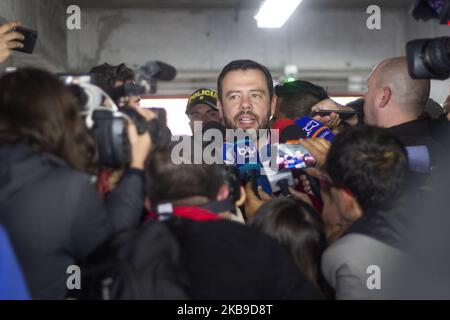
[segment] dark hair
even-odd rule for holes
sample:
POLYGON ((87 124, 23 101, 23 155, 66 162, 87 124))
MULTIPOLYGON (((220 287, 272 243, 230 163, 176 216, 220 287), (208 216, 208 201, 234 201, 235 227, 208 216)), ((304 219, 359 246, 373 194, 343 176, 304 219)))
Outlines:
POLYGON ((193 197, 204 197, 214 202, 221 186, 227 183, 225 166, 216 164, 192 164, 194 163, 189 155, 183 155, 178 160, 190 161, 178 165, 173 158, 179 157, 175 153, 171 154, 176 144, 171 144, 170 147, 153 152, 150 157, 147 167, 147 193, 152 203, 155 204, 163 202, 172 202, 193 197))
POLYGON ((267 202, 257 211, 253 219, 250 223, 288 248, 300 270, 306 275, 315 289, 325 297, 329 297, 330 293, 330 289, 321 273, 321 257, 327 245, 323 224, 317 212, 306 203, 286 198, 278 198, 267 202))
POLYGON ((329 151, 325 165, 325 170, 336 187, 350 189, 363 210, 372 209, 386 209, 390 208, 402 189, 408 168, 407 152, 402 143, 386 129, 367 126, 362 126, 343 132, 336 137, 329 151))
POLYGON ((64 159, 72 168, 88 172, 93 172, 93 158, 95 153, 94 142, 85 125, 79 113, 80 109, 76 99, 58 78, 47 72, 31 68, 25 68, 13 73, 7 74, 0 78, 0 145, 12 145, 20 143, 26 143, 41 151, 50 153, 64 159))
POLYGON ((295 120, 303 116, 311 114, 312 107, 322 100, 311 94, 305 93, 294 93, 292 94, 286 95, 278 98, 278 104, 277 111, 287 118, 295 120))
POLYGON ((274 89, 273 80, 270 71, 264 66, 254 61, 250 60, 235 60, 226 65, 221 72, 218 79, 218 84, 217 88, 218 94, 218 99, 222 102, 223 95, 222 88, 222 84, 225 77, 229 72, 236 70, 246 70, 250 69, 259 70, 264 74, 266 79, 269 92, 270 99, 272 99, 274 95, 274 89))

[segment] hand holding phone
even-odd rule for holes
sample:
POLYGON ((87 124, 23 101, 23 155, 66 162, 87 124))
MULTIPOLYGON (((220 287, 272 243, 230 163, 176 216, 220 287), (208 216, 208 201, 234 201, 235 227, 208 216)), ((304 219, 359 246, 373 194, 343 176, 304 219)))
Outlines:
POLYGON ((23 43, 21 42, 24 38, 23 34, 16 32, 11 32, 11 30, 20 24, 17 22, 11 22, 0 26, 0 63, 4 62, 11 54, 11 50, 23 47, 23 43))
POLYGON ((24 28, 20 26, 14 26, 11 32, 13 34, 20 34, 24 37, 20 41, 23 45, 12 49, 13 50, 23 52, 28 54, 32 54, 34 50, 38 37, 38 31, 31 29, 24 28))

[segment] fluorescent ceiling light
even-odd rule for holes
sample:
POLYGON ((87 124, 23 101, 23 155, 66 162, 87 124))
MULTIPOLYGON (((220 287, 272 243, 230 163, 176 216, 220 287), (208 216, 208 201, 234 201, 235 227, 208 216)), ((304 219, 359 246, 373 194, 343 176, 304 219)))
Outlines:
POLYGON ((302 0, 265 0, 255 17, 259 28, 278 28, 282 27, 296 9, 302 0))

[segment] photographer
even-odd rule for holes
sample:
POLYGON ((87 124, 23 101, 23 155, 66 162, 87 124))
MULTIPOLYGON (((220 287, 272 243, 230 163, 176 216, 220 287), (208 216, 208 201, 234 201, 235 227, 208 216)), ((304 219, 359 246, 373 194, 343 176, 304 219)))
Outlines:
POLYGON ((132 223, 138 223, 143 203, 144 185, 143 168, 152 143, 148 134, 138 135, 136 127, 130 122, 128 129, 132 158, 130 167, 119 184, 126 189, 131 189, 129 194, 110 194, 115 205, 109 205, 108 215, 104 204, 95 189, 91 175, 96 171, 93 161, 95 150, 93 140, 80 116, 78 102, 68 89, 53 75, 36 69, 24 69, 0 77, 0 166, 2 170, 0 174, 0 221, 8 231, 25 275, 33 299, 61 299, 65 297, 67 276, 66 269, 76 261, 86 256, 112 233, 132 223), (142 188, 141 194, 133 191, 142 188))

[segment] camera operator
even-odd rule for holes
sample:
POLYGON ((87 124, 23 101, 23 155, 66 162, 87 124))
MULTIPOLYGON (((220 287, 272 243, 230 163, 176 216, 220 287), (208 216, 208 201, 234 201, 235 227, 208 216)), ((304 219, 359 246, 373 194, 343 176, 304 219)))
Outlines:
POLYGON ((63 299, 66 291, 67 267, 87 255, 112 233, 129 225, 138 224, 144 200, 144 184, 143 167, 152 144, 149 134, 138 135, 136 128, 131 122, 127 128, 131 147, 131 161, 130 168, 119 183, 130 192, 113 194, 108 214, 105 205, 96 191, 91 174, 96 171, 93 159, 95 152, 94 142, 80 115, 78 102, 67 87, 51 74, 35 69, 23 69, 16 72, 4 75, 0 79, 0 176, 0 221, 9 233, 25 275, 33 299, 63 299))
POLYGON ((90 70, 90 74, 95 75, 95 84, 102 88, 120 107, 127 105, 139 109, 141 97, 139 96, 125 91, 125 85, 135 85, 135 74, 133 70, 129 68, 123 63, 116 66, 109 65, 107 62, 102 65, 94 67, 90 70))
POLYGON ((24 40, 24 36, 18 32, 9 32, 15 27, 20 26, 20 22, 10 22, 12 23, 7 23, 0 26, 0 63, 4 62, 9 58, 11 54, 11 50, 17 48, 23 48, 23 44, 19 41, 24 40))
MULTIPOLYGON (((433 167, 443 164, 445 155, 442 147, 449 134, 447 122, 441 136, 434 133, 433 127, 440 125, 441 119, 433 120, 423 115, 430 91, 430 79, 412 79, 408 72, 406 56, 383 60, 373 71, 368 80, 368 89, 364 97, 364 106, 358 115, 347 121, 352 125, 363 124, 386 128, 403 142, 407 146, 413 146, 426 145, 429 151, 433 167)), ((329 109, 333 107, 317 105, 312 110, 329 109)), ((346 108, 335 104, 335 109, 346 108)), ((326 122, 330 120, 329 116, 322 120, 326 122)), ((334 113, 333 117, 340 117, 334 113)))

